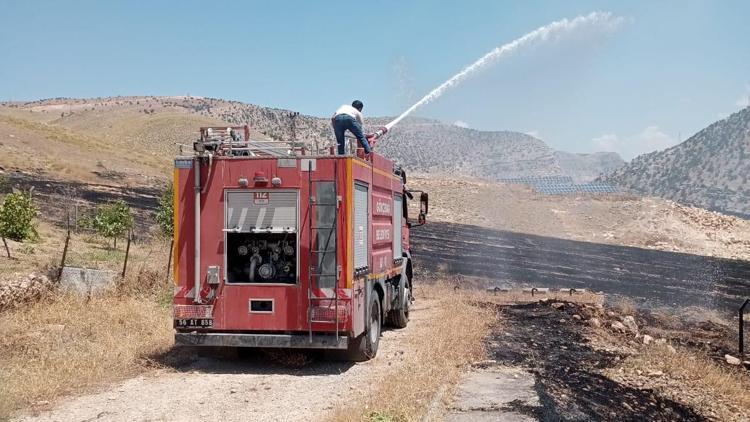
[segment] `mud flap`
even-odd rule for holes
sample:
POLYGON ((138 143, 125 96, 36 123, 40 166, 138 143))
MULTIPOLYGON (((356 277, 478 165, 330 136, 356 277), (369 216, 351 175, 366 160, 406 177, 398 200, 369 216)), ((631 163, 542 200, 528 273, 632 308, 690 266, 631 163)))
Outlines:
POLYGON ((369 306, 372 294, 374 294, 373 289, 373 281, 365 278, 365 285, 364 289, 365 293, 365 302, 364 300, 365 305, 363 308, 363 313, 362 318, 364 318, 365 324, 364 335, 370 332, 371 323, 369 316, 369 306))

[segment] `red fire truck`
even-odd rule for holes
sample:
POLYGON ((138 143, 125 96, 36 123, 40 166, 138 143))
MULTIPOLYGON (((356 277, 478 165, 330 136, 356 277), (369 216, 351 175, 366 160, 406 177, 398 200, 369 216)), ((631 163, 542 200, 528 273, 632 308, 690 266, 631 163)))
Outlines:
POLYGON ((200 128, 200 139, 193 144, 193 154, 175 159, 174 182, 174 323, 177 345, 277 348, 331 349, 344 351, 351 360, 367 360, 376 355, 383 322, 399 328, 407 326, 412 295, 412 265, 409 244, 409 227, 424 224, 428 208, 427 193, 405 190, 405 173, 390 160, 376 153, 365 156, 360 149, 346 155, 311 150, 292 144, 251 140, 248 127, 200 128), (420 210, 416 221, 409 221, 407 201, 419 193, 420 210))

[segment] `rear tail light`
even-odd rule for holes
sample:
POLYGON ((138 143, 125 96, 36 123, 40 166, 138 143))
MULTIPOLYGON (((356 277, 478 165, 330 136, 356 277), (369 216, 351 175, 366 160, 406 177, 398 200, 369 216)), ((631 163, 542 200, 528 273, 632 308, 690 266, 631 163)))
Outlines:
POLYGON ((343 322, 349 317, 348 307, 343 302, 339 302, 338 309, 335 305, 335 301, 327 301, 330 302, 311 307, 312 320, 318 322, 336 322, 336 313, 338 310, 338 321, 343 322))
POLYGON ((213 305, 174 305, 173 310, 173 315, 174 319, 184 319, 207 318, 212 318, 213 310, 213 305))

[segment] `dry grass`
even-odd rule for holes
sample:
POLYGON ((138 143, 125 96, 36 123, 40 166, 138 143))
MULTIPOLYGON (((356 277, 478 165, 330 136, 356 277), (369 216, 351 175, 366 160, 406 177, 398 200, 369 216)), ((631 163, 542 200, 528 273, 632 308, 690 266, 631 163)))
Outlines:
POLYGON ((419 419, 427 410, 435 394, 444 385, 454 385, 462 372, 469 363, 483 359, 485 355, 483 340, 488 333, 491 323, 497 319, 492 307, 479 307, 476 294, 465 292, 457 292, 442 283, 417 289, 417 298, 435 301, 436 315, 413 332, 408 341, 418 344, 405 363, 371 381, 373 390, 362 396, 361 400, 347 407, 339 409, 331 418, 336 421, 366 420, 371 421, 407 421, 419 419))
MULTIPOLYGON (((102 296, 87 298, 52 290, 38 302, 0 312, 0 421, 16 410, 51 400, 58 396, 113 381, 143 370, 148 358, 169 348, 172 344, 171 307, 172 286, 165 279, 168 244, 157 240, 149 243, 132 245, 127 278, 118 282, 116 289, 102 296)), ((46 267, 57 264, 62 247, 61 230, 44 222, 40 222, 41 241, 29 244, 14 244, 14 259, 0 258, 0 276, 13 277, 7 272, 43 272, 46 267)), ((124 251, 110 251, 103 247, 101 239, 89 239, 84 235, 74 235, 67 264, 78 264, 121 271, 124 251)))
POLYGON ((733 325, 733 324, 726 314, 722 313, 715 309, 711 309, 703 307, 691 306, 678 311, 677 317, 681 320, 690 323, 698 323, 705 322, 728 327, 733 325))
POLYGON ((4 248, 0 245, 0 280, 15 273, 24 272, 43 272, 50 266, 54 265, 55 261, 59 262, 59 258, 54 259, 62 254, 62 242, 61 231, 56 229, 50 224, 40 220, 37 225, 37 230, 39 233, 39 240, 34 242, 30 241, 23 243, 14 242, 9 240, 8 242, 12 258, 8 259, 4 248))
POLYGON ((34 175, 78 182, 109 183, 140 185, 144 183, 145 177, 163 180, 167 176, 171 158, 176 151, 174 145, 164 145, 162 153, 157 154, 150 147, 134 148, 133 140, 128 137, 112 137, 104 128, 103 123, 98 126, 96 131, 87 131, 75 130, 52 123, 45 123, 29 120, 29 116, 18 118, 0 114, 0 133, 10 132, 14 136, 3 140, 3 144, 0 148, 7 158, 3 163, 5 168, 11 170, 20 170, 34 175), (115 180, 100 174, 107 169, 116 169, 121 178, 115 180))
POLYGON ((622 367, 625 373, 636 373, 640 371, 644 374, 643 379, 645 387, 657 389, 661 394, 700 410, 702 414, 707 415, 719 420, 750 420, 750 378, 744 370, 732 368, 718 364, 706 356, 680 347, 675 354, 670 352, 666 345, 656 344, 645 348, 638 354, 627 358, 623 363, 622 367), (655 371, 663 371, 664 377, 646 376, 655 371))
POLYGON ((44 137, 50 141, 87 148, 103 148, 108 151, 111 147, 105 142, 99 139, 92 137, 84 136, 59 127, 52 126, 42 123, 35 122, 28 120, 5 116, 0 116, 0 121, 14 126, 23 129, 35 132, 44 137))
POLYGON ((0 346, 0 420, 16 410, 70 392, 122 378, 143 368, 142 360, 168 349, 172 343, 171 310, 154 295, 135 297, 113 292, 107 295, 88 299, 72 295, 51 296, 22 310, 11 311, 0 315, 0 337, 4 339, 0 346))
POLYGON ((619 314, 632 316, 636 314, 637 310, 636 305, 632 298, 626 297, 618 297, 614 304, 614 308, 616 309, 619 314))

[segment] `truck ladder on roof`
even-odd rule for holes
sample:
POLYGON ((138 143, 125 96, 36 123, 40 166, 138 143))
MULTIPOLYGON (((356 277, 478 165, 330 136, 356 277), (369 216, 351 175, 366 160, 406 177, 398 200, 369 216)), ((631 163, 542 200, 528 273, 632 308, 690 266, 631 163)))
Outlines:
POLYGON ((312 162, 308 161, 308 193, 309 201, 307 213, 309 236, 308 273, 308 325, 310 341, 312 343, 312 323, 335 323, 335 331, 336 343, 339 339, 338 285, 340 275, 336 245, 340 240, 338 233, 338 221, 339 199, 337 186, 338 166, 338 160, 333 160, 334 166, 334 180, 313 180, 313 173, 312 162), (334 203, 319 203, 313 193, 313 182, 332 182, 334 203), (332 226, 314 226, 313 214, 317 207, 334 207, 334 216, 332 226), (315 320, 313 313, 313 304, 327 301, 329 309, 331 300, 334 304, 334 321, 324 320, 315 320), (320 291, 319 285, 321 277, 333 277, 334 283, 333 289, 334 298, 321 298, 313 295, 313 283, 318 291, 320 291), (321 272, 327 253, 334 253, 334 273, 321 272), (329 231, 324 244, 321 246, 318 241, 318 233, 321 229, 329 231), (332 235, 336 235, 334 248, 329 248, 332 235))

